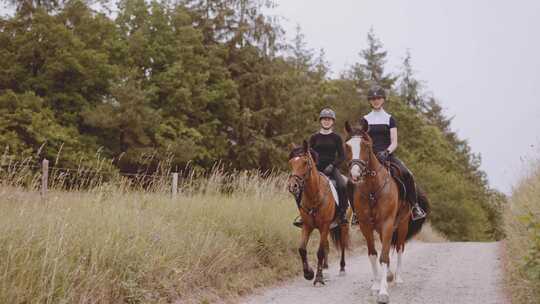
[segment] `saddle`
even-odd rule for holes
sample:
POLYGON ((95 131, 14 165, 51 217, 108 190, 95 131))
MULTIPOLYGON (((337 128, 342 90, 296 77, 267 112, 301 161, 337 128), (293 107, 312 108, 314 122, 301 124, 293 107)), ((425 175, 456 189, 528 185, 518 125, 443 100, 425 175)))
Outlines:
POLYGON ((406 200, 407 194, 406 184, 405 183, 403 179, 401 170, 400 170, 399 166, 388 161, 386 161, 383 165, 387 168, 388 168, 391 175, 394 180, 395 180, 398 187, 399 193, 399 199, 403 201, 406 200))
MULTIPOLYGON (((333 187, 333 190, 336 191, 336 192, 332 194, 336 195, 334 196, 336 203, 336 209, 340 207, 338 206, 343 203, 350 204, 346 196, 347 201, 345 202, 343 202, 339 201, 339 196, 337 195, 337 183, 334 179, 322 174, 324 176, 328 179, 333 187)), ((338 218, 338 212, 335 212, 333 220, 331 227, 331 229, 336 227, 338 226, 336 222, 338 218)), ((342 174, 341 175, 341 176, 346 182, 348 185, 348 178, 342 174)))

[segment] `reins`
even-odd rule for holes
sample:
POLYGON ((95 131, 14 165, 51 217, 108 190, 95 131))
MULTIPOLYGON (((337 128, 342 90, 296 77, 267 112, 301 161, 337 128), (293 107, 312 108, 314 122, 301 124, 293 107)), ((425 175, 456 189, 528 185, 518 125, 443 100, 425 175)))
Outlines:
MULTIPOLYGON (((308 160, 308 168, 305 173, 301 176, 296 174, 290 174, 289 178, 295 179, 299 185, 301 195, 304 191, 305 186, 311 175, 311 171, 313 170, 313 165, 311 157, 306 153, 306 156, 308 160)), ((311 208, 304 207, 304 203, 300 202, 300 208, 304 211, 311 216, 314 216, 317 212, 323 205, 328 195, 329 189, 327 189, 324 194, 321 200, 320 196, 318 202, 318 203, 315 207, 311 208)), ((317 189, 321 189, 321 177, 319 172, 318 176, 319 180, 317 189)))
MULTIPOLYGON (((359 165, 360 168, 362 168, 360 174, 361 179, 368 178, 373 178, 377 176, 381 170, 381 169, 385 169, 384 165, 382 164, 375 170, 370 170, 369 165, 372 161, 372 156, 374 152, 370 151, 368 160, 366 161, 359 159, 353 159, 350 164, 350 168, 355 165, 359 165)), ((390 178, 390 174, 388 169, 386 169, 387 175, 386 176, 383 183, 376 191, 371 191, 366 196, 366 192, 361 191, 359 192, 360 196, 368 200, 370 208, 373 209, 376 203, 378 198, 378 194, 384 189, 389 182, 390 178)))

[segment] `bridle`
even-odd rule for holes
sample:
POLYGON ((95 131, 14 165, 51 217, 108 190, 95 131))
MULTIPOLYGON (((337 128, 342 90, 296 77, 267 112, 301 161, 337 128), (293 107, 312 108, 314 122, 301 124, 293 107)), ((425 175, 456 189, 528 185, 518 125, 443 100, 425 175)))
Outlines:
MULTIPOLYGON (((301 196, 304 190, 306 183, 311 176, 311 172, 313 168, 313 161, 311 157, 307 154, 298 157, 307 157, 307 169, 305 173, 301 175, 295 174, 290 174, 289 179, 293 178, 298 185, 299 189, 298 193, 292 193, 296 196, 301 196)), ((325 192, 323 197, 318 199, 318 203, 315 207, 311 208, 307 208, 300 202, 300 207, 307 213, 312 216, 313 216, 324 203, 329 195, 330 189, 329 187, 325 192)), ((319 177, 319 184, 318 188, 320 189, 320 183, 321 181, 319 177)))
POLYGON ((302 193, 304 189, 307 180, 309 179, 311 171, 313 167, 312 160, 310 156, 306 154, 299 157, 306 157, 307 159, 307 168, 306 172, 302 175, 295 174, 291 174, 289 175, 289 179, 294 179, 299 186, 299 193, 302 193))
MULTIPOLYGON (((369 167, 373 153, 370 150, 367 161, 360 159, 351 159, 349 166, 349 173, 354 165, 358 165, 360 168, 360 177, 361 182, 365 178, 372 178, 377 176, 381 170, 385 168, 381 163, 376 170, 371 170, 369 167)), ((385 179, 383 184, 377 190, 373 192, 369 192, 367 197, 363 190, 362 192, 361 190, 360 195, 368 199, 371 208, 373 208, 377 200, 377 196, 386 186, 389 182, 389 173, 385 179)), ((363 137, 359 135, 354 136, 355 137, 363 137)))
MULTIPOLYGON (((369 160, 365 161, 361 159, 351 159, 351 160, 349 164, 349 173, 355 165, 359 166, 360 170, 360 179, 364 179, 366 177, 375 177, 380 170, 382 166, 382 163, 381 166, 376 170, 371 170, 368 165, 371 161, 371 157, 372 153, 368 153, 368 159, 369 160)), ((358 135, 356 135, 351 138, 357 137, 358 138, 362 138, 362 136, 358 135)))

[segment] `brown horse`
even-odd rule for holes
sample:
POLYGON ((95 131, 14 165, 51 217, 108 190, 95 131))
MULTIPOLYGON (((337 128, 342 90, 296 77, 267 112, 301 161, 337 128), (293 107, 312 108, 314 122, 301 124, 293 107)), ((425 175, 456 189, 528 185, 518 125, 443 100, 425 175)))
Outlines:
MULTIPOLYGON (((320 241, 317 253, 318 262, 316 275, 313 284, 320 283, 324 285, 322 270, 324 268, 328 268, 328 253, 329 249, 328 236, 330 232, 330 227, 335 218, 336 208, 336 202, 332 193, 329 179, 317 170, 315 161, 308 143, 304 141, 302 146, 298 147, 294 146, 289 156, 289 162, 292 172, 288 180, 288 190, 295 196, 301 196, 301 202, 299 211, 303 222, 301 242, 299 248, 299 253, 302 262, 304 275, 305 279, 310 280, 314 278, 314 273, 308 263, 306 248, 311 234, 314 229, 318 229, 320 233, 320 241)), ((337 249, 341 250, 340 273, 344 273, 345 269, 345 250, 349 244, 349 225, 342 225, 332 229, 331 235, 337 249)))
MULTIPOLYGON (((389 253, 392 245, 397 250, 397 268, 395 274, 396 283, 403 283, 400 271, 405 242, 420 231, 425 219, 415 221, 411 221, 410 205, 404 198, 400 197, 398 185, 392 177, 389 169, 381 164, 376 157, 372 148, 372 141, 368 133, 368 122, 363 118, 359 126, 352 126, 346 121, 346 130, 349 137, 345 145, 345 149, 349 166, 350 179, 353 183, 352 194, 353 208, 357 217, 361 231, 367 242, 369 259, 370 259, 374 276, 374 282, 371 288, 375 293, 378 289, 377 303, 389 303, 388 282, 392 280, 393 276, 389 270, 389 253), (382 269, 380 274, 376 263, 377 255, 374 242, 374 231, 378 232, 382 245, 382 250, 379 261, 382 269)), ((423 194, 419 192, 419 203, 424 210, 429 211, 429 206, 427 200, 423 194)))

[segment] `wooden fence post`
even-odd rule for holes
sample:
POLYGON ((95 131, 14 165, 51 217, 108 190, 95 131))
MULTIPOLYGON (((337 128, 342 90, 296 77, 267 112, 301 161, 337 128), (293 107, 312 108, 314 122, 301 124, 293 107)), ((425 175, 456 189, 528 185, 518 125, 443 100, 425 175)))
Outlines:
POLYGON ((46 198, 48 182, 48 176, 49 162, 47 159, 43 159, 42 164, 42 172, 41 195, 42 199, 45 199, 46 198))
POLYGON ((178 173, 172 173, 172 199, 176 199, 177 194, 178 180, 178 173))

